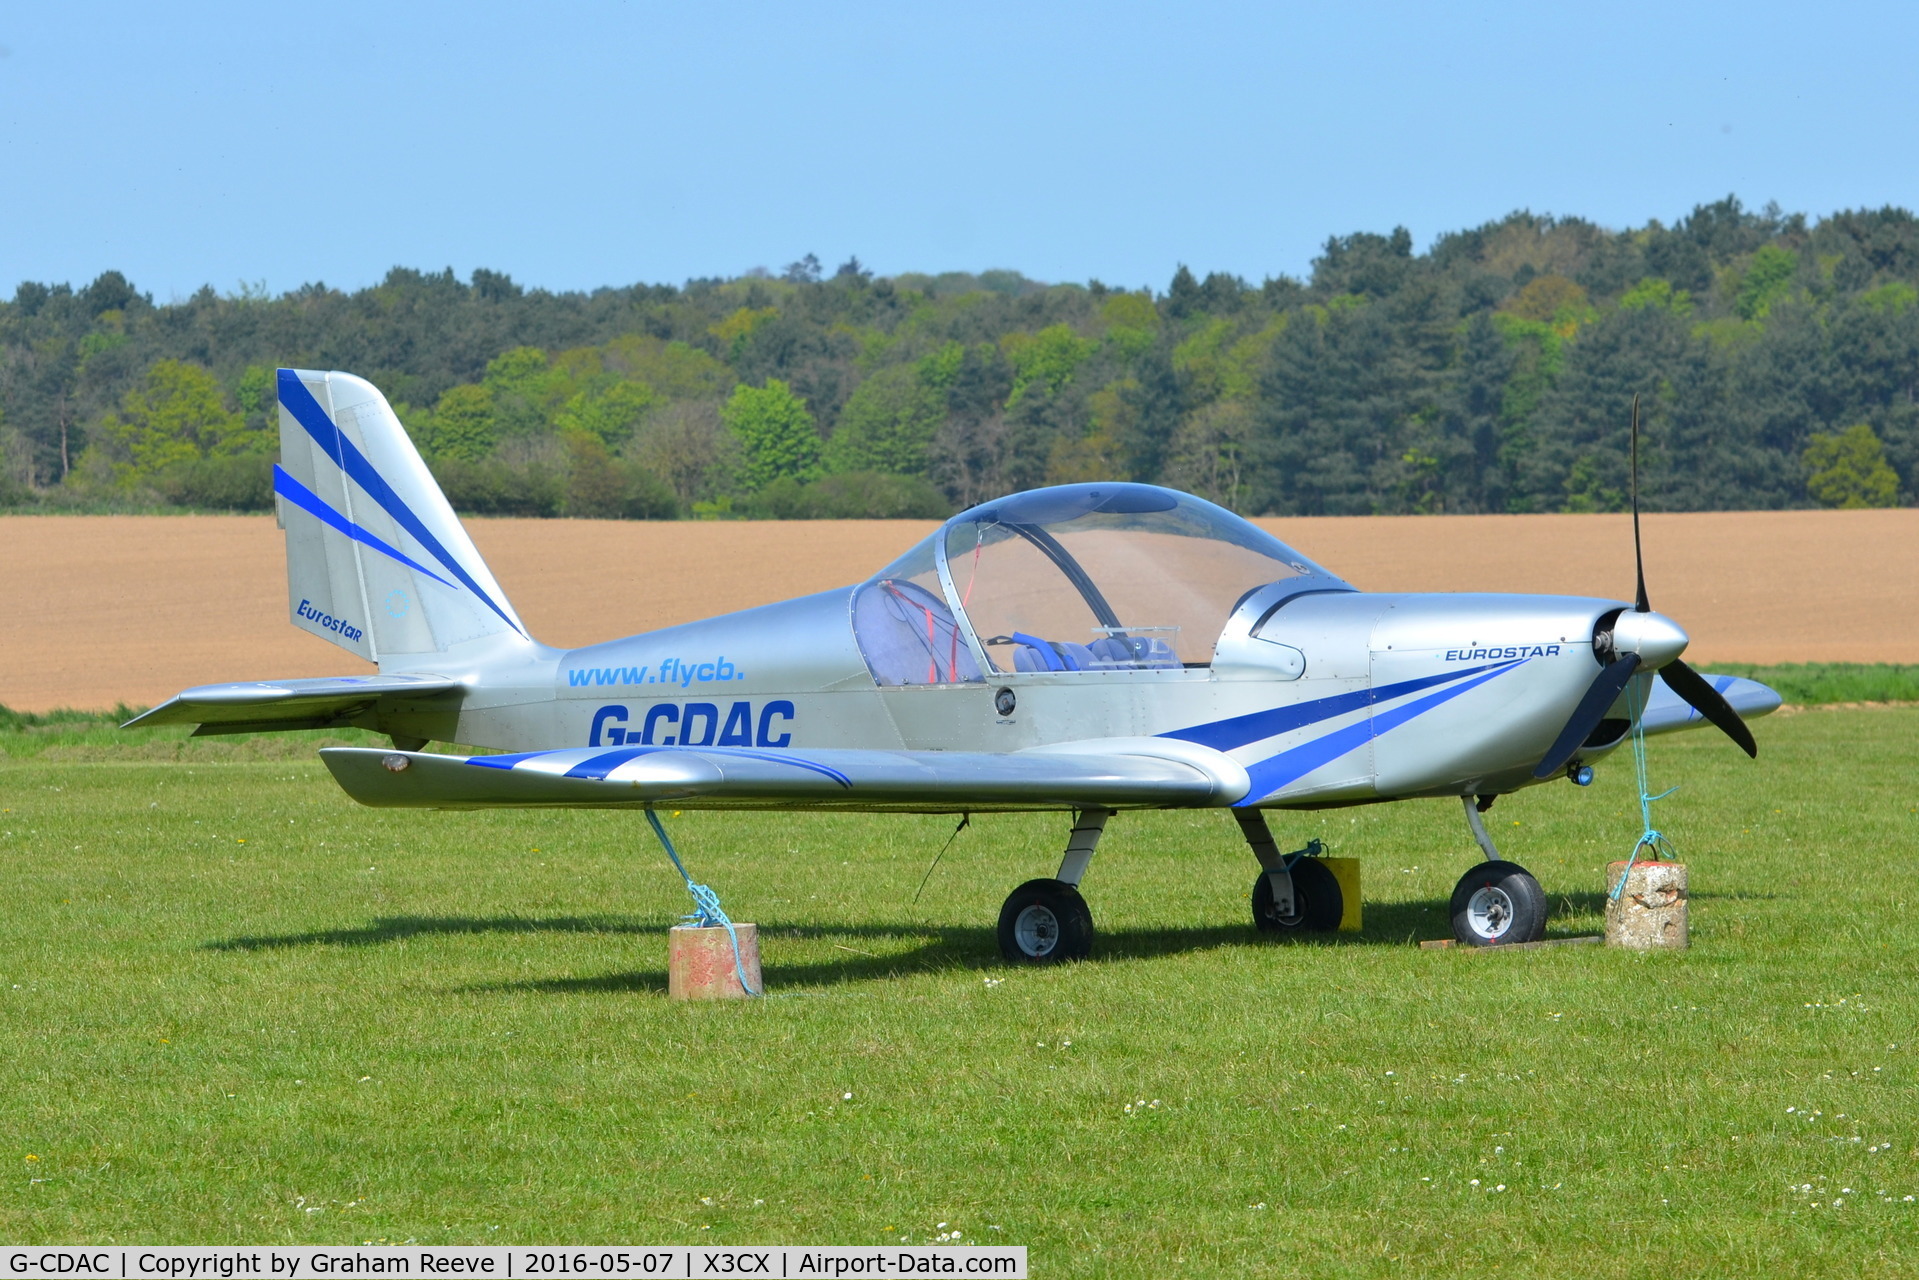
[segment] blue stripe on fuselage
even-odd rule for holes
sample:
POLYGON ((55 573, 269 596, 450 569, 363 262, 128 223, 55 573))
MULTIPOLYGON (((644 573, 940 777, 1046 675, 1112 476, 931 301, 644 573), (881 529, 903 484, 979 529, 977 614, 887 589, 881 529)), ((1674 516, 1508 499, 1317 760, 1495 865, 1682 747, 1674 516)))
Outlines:
POLYGON ((1376 712, 1370 718, 1334 731, 1246 768, 1252 783, 1245 800, 1254 802, 1369 742, 1376 737, 1406 723, 1456 697, 1503 674, 1527 660, 1499 664, 1493 669, 1480 668, 1483 674, 1458 685, 1398 707, 1376 712))
POLYGON ((1444 673, 1382 686, 1366 688, 1163 733, 1158 736, 1189 741, 1224 752, 1385 701, 1484 672, 1502 670, 1515 665, 1517 660, 1444 673))

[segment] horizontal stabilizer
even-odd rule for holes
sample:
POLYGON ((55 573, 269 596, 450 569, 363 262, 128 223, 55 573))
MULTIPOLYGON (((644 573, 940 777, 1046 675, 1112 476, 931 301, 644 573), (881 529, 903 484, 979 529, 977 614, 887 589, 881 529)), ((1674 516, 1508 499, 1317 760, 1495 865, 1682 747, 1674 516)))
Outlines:
POLYGON ((695 808, 779 807, 926 812, 1226 805, 1244 796, 1245 788, 1230 761, 1221 770, 1161 754, 920 752, 838 749, 802 751, 628 746, 620 748, 580 748, 512 755, 465 757, 359 748, 323 748, 321 758, 350 796, 369 806, 462 809, 497 807, 635 808, 669 802, 695 808))
MULTIPOLYGON (((1643 719, 1646 734, 1656 734, 1710 725, 1710 721, 1683 701, 1663 680, 1653 681, 1643 719)), ((1741 677, 1702 673, 1702 678, 1722 695, 1743 720, 1749 721, 1774 711, 1783 703, 1780 695, 1762 683, 1741 677)))
POLYGON ((459 680, 434 676, 375 675, 232 683, 191 688, 128 722, 122 728, 176 724, 198 724, 196 735, 336 727, 348 725, 353 717, 381 705, 391 708, 455 694, 465 689, 459 680))

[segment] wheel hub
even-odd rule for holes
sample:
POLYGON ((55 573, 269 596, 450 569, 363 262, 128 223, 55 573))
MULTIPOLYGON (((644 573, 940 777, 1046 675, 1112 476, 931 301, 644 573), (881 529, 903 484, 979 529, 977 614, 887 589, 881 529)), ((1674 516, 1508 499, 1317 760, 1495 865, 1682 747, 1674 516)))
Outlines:
POLYGON ((1039 958, 1050 954, 1059 943, 1061 930, 1059 920, 1053 911, 1043 905, 1033 904, 1020 911, 1014 923, 1014 934, 1021 951, 1029 957, 1039 958))
POLYGON ((1491 885, 1481 887, 1474 892, 1468 902, 1466 912, 1469 923, 1475 933, 1484 938, 1493 939, 1500 937, 1511 927, 1515 913, 1513 901, 1504 890, 1491 885))

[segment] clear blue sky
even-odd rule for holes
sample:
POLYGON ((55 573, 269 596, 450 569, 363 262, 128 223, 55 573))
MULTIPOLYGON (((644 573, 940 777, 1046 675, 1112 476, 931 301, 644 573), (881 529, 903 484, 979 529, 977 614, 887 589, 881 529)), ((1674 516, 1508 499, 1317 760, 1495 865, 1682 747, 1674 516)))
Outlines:
POLYGON ((1244 275, 1303 274, 1327 235, 1408 225, 1419 244, 1522 207, 1627 227, 1730 194, 1816 215, 1857 206, 1919 206, 1919 7, 1910 5, 1180 4, 639 4, 302 4, 12 4, 0 19, 0 297, 22 279, 83 283, 111 266, 160 299, 262 279, 275 293, 314 279, 349 288, 377 281, 391 265, 503 269, 525 284, 566 289, 776 269, 810 251, 831 267, 852 253, 880 272, 1013 267, 1037 278, 1163 287, 1177 264, 1244 275))

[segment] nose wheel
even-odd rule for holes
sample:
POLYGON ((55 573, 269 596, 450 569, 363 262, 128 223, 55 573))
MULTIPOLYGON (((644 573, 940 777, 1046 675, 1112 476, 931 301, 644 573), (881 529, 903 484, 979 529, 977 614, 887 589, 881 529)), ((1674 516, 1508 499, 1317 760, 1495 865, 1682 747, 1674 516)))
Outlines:
POLYGON ((1548 911, 1547 899, 1537 880, 1518 864, 1501 860, 1489 860, 1472 867, 1458 882, 1451 897, 1450 912, 1454 936, 1463 945, 1482 947, 1537 941, 1544 937, 1548 911))

